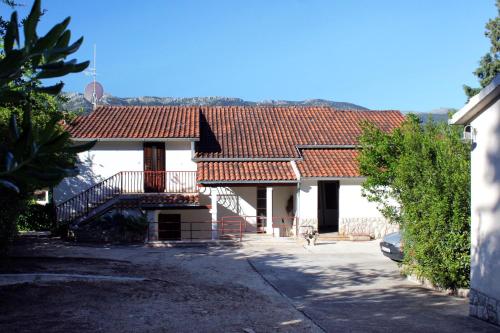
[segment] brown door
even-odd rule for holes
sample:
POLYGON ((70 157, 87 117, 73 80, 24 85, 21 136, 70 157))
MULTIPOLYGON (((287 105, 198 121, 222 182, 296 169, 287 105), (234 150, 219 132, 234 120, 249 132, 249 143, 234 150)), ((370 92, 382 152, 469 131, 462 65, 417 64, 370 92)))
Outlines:
POLYGON ((165 144, 158 142, 145 142, 144 145, 144 192, 154 193, 163 192, 165 191, 165 144))
POLYGON ((158 240, 181 240, 181 214, 158 214, 158 240))

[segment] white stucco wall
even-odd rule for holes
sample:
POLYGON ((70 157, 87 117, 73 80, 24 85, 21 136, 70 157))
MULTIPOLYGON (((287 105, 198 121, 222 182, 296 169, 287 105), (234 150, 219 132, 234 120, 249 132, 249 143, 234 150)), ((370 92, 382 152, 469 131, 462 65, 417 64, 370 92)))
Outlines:
POLYGON ((196 163, 192 159, 192 153, 191 142, 179 141, 172 141, 166 143, 165 148, 166 149, 165 156, 166 161, 165 166, 165 171, 196 171, 197 167, 196 163))
POLYGON ((299 199, 298 204, 297 215, 302 219, 313 219, 317 220, 318 216, 318 186, 316 180, 302 180, 300 184, 299 191, 299 199))
POLYGON ((310 229, 314 229, 317 230, 318 224, 318 186, 316 180, 308 180, 304 179, 300 181, 297 200, 296 222, 297 224, 293 231, 296 233, 302 234, 303 233, 310 229))
POLYGON ((56 203, 61 202, 81 192, 95 184, 121 171, 143 171, 143 142, 97 142, 95 146, 89 151, 78 154, 80 162, 78 165, 80 173, 77 177, 65 178, 54 190, 54 198, 56 203))
POLYGON ((471 287, 500 301, 500 197, 500 101, 497 96, 497 100, 475 119, 471 123, 472 127, 477 131, 474 145, 471 155, 471 287))
POLYGON ((346 179, 340 181, 339 196, 339 218, 360 217, 382 217, 375 203, 370 202, 362 196, 362 189, 361 185, 364 180, 358 179, 346 179))
POLYGON ((272 196, 272 220, 268 220, 268 224, 266 230, 267 233, 272 234, 277 237, 280 236, 290 236, 294 231, 295 215, 296 195, 297 185, 291 186, 277 186, 273 187, 272 196), (292 210, 291 212, 287 212, 287 207, 290 197, 294 198, 291 206, 292 210))
MULTIPOLYGON (((297 186, 274 186, 273 189, 273 211, 272 216, 277 218, 281 218, 288 217, 289 215, 286 209, 290 196, 294 196, 295 191, 297 186)), ((293 211, 292 214, 293 216, 293 211)))
MULTIPOLYGON (((79 154, 79 164, 80 174, 76 177, 64 179, 54 190, 54 195, 56 202, 61 202, 83 191, 93 185, 121 171, 143 171, 143 142, 115 141, 117 142, 100 141, 89 151, 79 154)), ((165 167, 166 171, 196 171, 196 162, 192 161, 192 147, 191 142, 185 141, 167 141, 165 144, 165 167)))
POLYGON ((143 142, 97 142, 95 146, 89 151, 78 154, 80 161, 79 168, 81 173, 84 174, 89 168, 93 174, 103 178, 107 178, 121 171, 143 171, 143 142))
MULTIPOLYGON (((210 199, 211 193, 217 193, 217 221, 221 221, 224 217, 226 221, 232 219, 229 217, 239 217, 244 218, 247 222, 246 231, 251 232, 256 231, 257 186, 248 186, 242 187, 238 186, 228 187, 202 188, 200 191, 200 204, 211 204, 210 199)), ((287 217, 286 206, 290 195, 294 195, 296 186, 274 186, 271 191, 267 191, 268 195, 272 192, 272 197, 268 197, 272 203, 271 204, 273 217, 287 217)), ((267 231, 272 233, 272 230, 267 231)))
POLYGON ((257 188, 255 186, 251 187, 219 187, 212 189, 217 191, 218 198, 217 215, 217 220, 220 221, 223 217, 236 216, 241 216, 239 217, 247 216, 247 231, 255 231, 256 227, 256 217, 257 188))
POLYGON ((169 209, 167 210, 158 210, 152 211, 152 220, 150 220, 149 233, 150 240, 158 240, 158 230, 157 223, 159 214, 181 214, 181 240, 189 240, 191 236, 195 239, 211 239, 211 230, 212 226, 211 221, 211 215, 209 209, 169 209))
MULTIPOLYGON (((389 225, 377 209, 377 206, 369 201, 361 195, 361 185, 364 179, 341 179, 339 182, 339 233, 344 235, 359 234, 367 234, 378 239, 387 233, 397 230, 397 226, 389 225)), ((311 226, 316 229, 318 225, 318 181, 314 180, 302 179, 300 184, 297 211, 297 216, 299 219, 299 232, 303 232, 307 226, 311 226)))
POLYGON ((399 230, 398 226, 393 224, 389 224, 378 210, 376 204, 367 200, 362 194, 362 186, 363 179, 344 179, 340 181, 339 194, 339 234, 348 235, 367 235, 378 239, 389 233, 399 230))

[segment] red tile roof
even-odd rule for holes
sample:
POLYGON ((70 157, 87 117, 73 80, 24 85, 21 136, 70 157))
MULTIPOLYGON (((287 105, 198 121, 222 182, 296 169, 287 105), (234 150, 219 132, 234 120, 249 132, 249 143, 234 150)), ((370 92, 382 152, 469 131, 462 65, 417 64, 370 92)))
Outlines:
POLYGON ((360 175, 357 159, 359 151, 354 149, 303 149, 301 152, 303 157, 303 161, 296 161, 301 177, 359 177, 360 175))
MULTIPOLYGON (((250 159, 261 158, 288 159, 301 157, 296 146, 312 145, 349 146, 358 144, 358 138, 361 133, 361 123, 365 121, 372 122, 385 131, 389 131, 400 125, 404 117, 399 111, 352 111, 338 110, 328 107, 229 106, 225 107, 195 106, 186 107, 182 106, 143 106, 139 107, 129 106, 101 106, 88 115, 77 118, 67 129, 74 138, 127 138, 131 139, 174 138, 199 138, 196 147, 196 158, 205 159, 250 159)), ((230 167, 226 165, 223 175, 230 175, 235 172, 241 179, 281 179, 278 172, 272 171, 266 176, 262 168, 275 168, 276 164, 256 164, 251 171, 239 171, 239 167, 243 167, 251 164, 235 164, 230 167)))
POLYGON ((360 125, 364 121, 372 122, 385 131, 389 131, 400 125, 405 118, 399 111, 348 111, 338 110, 328 107, 289 107, 255 106, 230 106, 228 107, 201 107, 201 136, 196 148, 198 158, 288 158, 299 157, 296 145, 356 145, 361 131, 360 125))
POLYGON ((246 181, 288 181, 292 182, 297 180, 290 162, 198 162, 197 181, 202 183, 205 182, 223 182, 246 181))
POLYGON ((88 115, 77 117, 74 122, 67 126, 67 129, 74 138, 87 138, 91 139, 104 138, 199 138, 199 107, 195 106, 188 107, 174 106, 100 106, 88 115))
POLYGON ((175 206, 180 205, 199 205, 199 194, 161 194, 143 194, 131 199, 123 200, 119 201, 116 205, 117 208, 135 208, 139 206, 146 205, 171 205, 175 206))

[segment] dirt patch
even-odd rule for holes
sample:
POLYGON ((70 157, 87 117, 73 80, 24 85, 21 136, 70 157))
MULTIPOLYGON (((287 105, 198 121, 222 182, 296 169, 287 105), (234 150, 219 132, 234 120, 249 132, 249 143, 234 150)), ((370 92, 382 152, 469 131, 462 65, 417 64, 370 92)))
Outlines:
POLYGON ((87 271, 92 272, 96 270, 103 270, 107 272, 115 272, 117 273, 125 271, 131 262, 114 260, 95 258, 69 257, 11 257, 0 260, 0 274, 13 273, 38 273, 42 272, 61 273, 81 273, 87 271))
POLYGON ((223 288, 202 286, 185 282, 181 284, 161 281, 151 281, 142 283, 114 283, 102 282, 98 283, 78 282, 38 285, 19 285, 0 289, 0 325, 7 331, 28 331, 61 332, 75 331, 75 327, 80 331, 119 332, 165 331, 186 332, 201 331, 210 332, 241 332, 243 328, 250 327, 257 332, 279 331, 279 326, 275 328, 276 323, 263 320, 268 315, 265 304, 266 300, 259 296, 254 295, 244 288, 223 288))
MULTIPOLYGON (((247 276, 251 270, 246 271, 245 260, 219 254, 213 263, 209 257, 212 251, 167 249, 159 251, 150 251, 146 249, 105 249, 108 256, 127 257, 131 260, 83 257, 82 253, 90 252, 100 254, 102 249, 79 248, 60 250, 62 257, 39 256, 30 258, 25 251, 0 265, 0 273, 25 273, 42 272, 110 275, 115 276, 146 277, 148 281, 126 282, 61 282, 13 285, 0 288, 0 326, 4 332, 192 332, 243 332, 246 328, 258 332, 307 332, 314 331, 313 325, 278 295, 269 290, 257 291, 246 282, 261 283, 259 276, 247 276), (244 275, 232 279, 228 274, 240 274, 243 266, 244 275), (239 272, 232 272, 236 266, 239 272)), ((54 254, 49 244, 45 244, 45 249, 54 254)))

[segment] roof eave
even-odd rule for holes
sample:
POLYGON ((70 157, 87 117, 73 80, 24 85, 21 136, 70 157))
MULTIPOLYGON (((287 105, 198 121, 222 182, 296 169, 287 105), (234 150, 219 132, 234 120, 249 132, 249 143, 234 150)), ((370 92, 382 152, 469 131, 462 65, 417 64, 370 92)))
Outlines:
POLYGON ((302 175, 301 180, 365 180, 366 178, 367 177, 359 176, 329 176, 317 177, 319 176, 311 177, 303 176, 302 175))
POLYGON ((300 158, 296 157, 293 158, 289 157, 270 158, 262 157, 254 157, 256 158, 246 157, 240 158, 236 157, 214 158, 199 157, 195 157, 194 156, 193 161, 198 162, 287 162, 300 160, 300 158))
POLYGON ((197 142, 201 140, 198 138, 187 137, 185 138, 181 137, 177 138, 119 138, 121 137, 113 138, 84 138, 72 137, 71 139, 74 141, 109 141, 107 142, 112 141, 117 142, 115 141, 137 142, 155 142, 176 141, 180 141, 197 142))
POLYGON ((230 180, 232 181, 226 180, 219 180, 207 181, 199 180, 198 183, 202 185, 207 185, 228 184, 296 184, 299 182, 296 180, 230 180))
POLYGON ((468 124, 484 111, 487 106, 500 94, 500 74, 498 74, 489 85, 484 88, 476 95, 471 98, 468 103, 452 116, 453 117, 447 122, 452 125, 463 125, 468 124))

